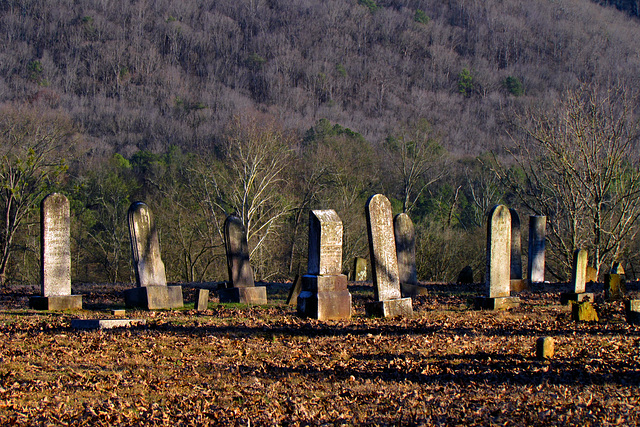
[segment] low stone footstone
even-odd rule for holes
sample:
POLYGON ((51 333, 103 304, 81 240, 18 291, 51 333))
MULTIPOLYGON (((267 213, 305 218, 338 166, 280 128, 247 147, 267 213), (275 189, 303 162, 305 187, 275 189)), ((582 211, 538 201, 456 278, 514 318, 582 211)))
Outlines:
POLYGON ((209 297, 210 291, 207 289, 200 288, 196 290, 195 298, 194 309, 198 311, 204 311, 208 309, 209 297))
POLYGON ((551 337, 539 337, 536 342, 536 358, 541 360, 545 359, 549 359, 553 358, 555 349, 555 340, 551 337))
POLYGON ((625 309, 626 319, 628 323, 633 324, 640 324, 640 300, 625 300, 625 309))
POLYGON ((353 274, 352 281, 366 281, 368 273, 367 265, 367 261, 365 258, 358 257, 354 258, 353 274))
POLYGON ((342 273, 342 253, 343 231, 342 221, 334 210, 311 210, 309 221, 308 274, 302 277, 301 291, 297 299, 297 311, 300 316, 324 320, 341 320, 350 318, 352 310, 352 297, 347 288, 348 283, 347 276, 342 273))
POLYGON ((128 211, 128 220, 131 244, 133 265, 137 283, 137 287, 125 291, 125 302, 128 307, 139 307, 149 310, 179 308, 183 308, 183 298, 181 286, 167 286, 164 263, 162 262, 158 234, 153 216, 147 205, 141 202, 133 202, 128 211))
POLYGON ((487 248, 486 253, 487 263, 486 272, 488 292, 488 296, 475 298, 475 309, 497 310, 518 307, 520 302, 519 298, 510 296, 511 286, 510 278, 511 274, 511 214, 505 205, 497 205, 489 212, 487 227, 487 248))
POLYGON ((29 303, 30 307, 39 310, 59 310, 82 309, 82 295, 71 295, 71 266, 70 243, 70 207, 68 199, 63 195, 58 193, 54 193, 45 197, 41 203, 41 290, 42 296, 35 296, 30 298, 29 303))
POLYGON ((622 300, 626 292, 626 288, 625 283, 624 276, 612 273, 608 273, 610 274, 605 274, 604 289, 605 300, 610 301, 622 300))
POLYGON ((368 316, 387 317, 404 316, 408 317, 413 315, 412 302, 410 297, 402 298, 399 278, 395 239, 393 228, 393 219, 391 205, 388 199, 383 194, 376 194, 369 198, 365 206, 371 265, 374 288, 374 297, 376 301, 365 304, 365 310, 368 316))
POLYGON ((596 311, 591 302, 586 301, 578 303, 572 302, 572 320, 578 322, 588 322, 599 321, 598 316, 596 311))
POLYGON ((465 266, 460 272, 459 274, 456 282, 462 284, 470 284, 474 283, 473 274, 473 270, 471 266, 465 266))
POLYGON ((572 271, 572 276, 570 284, 570 292, 561 293, 560 297, 562 305, 566 305, 571 301, 577 302, 588 301, 594 302, 594 293, 586 293, 586 280, 587 272, 588 254, 586 250, 579 249, 574 252, 574 255, 572 271))
POLYGON ((111 312, 112 315, 116 317, 124 317, 126 313, 125 309, 112 309, 111 312))
POLYGON ((73 319, 70 326, 74 329, 109 329, 145 325, 147 320, 141 319, 73 319))
POLYGON ((528 284, 544 282, 545 262, 546 223, 546 216, 530 216, 529 221, 528 265, 528 284))
POLYGON ((527 283, 523 280, 522 267, 522 254, 521 231, 519 215, 515 209, 511 208, 509 210, 511 218, 511 246, 510 269, 510 287, 511 291, 518 293, 528 289, 527 283))
POLYGON ((253 270, 250 264, 248 244, 247 240, 246 229, 239 217, 231 215, 226 218, 224 226, 225 244, 229 281, 227 287, 218 290, 219 299, 221 303, 239 303, 256 305, 267 304, 267 298, 266 287, 262 286, 255 286, 253 270))
POLYGON ((297 305, 297 299, 301 291, 302 285, 302 275, 296 275, 288 294, 286 302, 287 305, 297 305))

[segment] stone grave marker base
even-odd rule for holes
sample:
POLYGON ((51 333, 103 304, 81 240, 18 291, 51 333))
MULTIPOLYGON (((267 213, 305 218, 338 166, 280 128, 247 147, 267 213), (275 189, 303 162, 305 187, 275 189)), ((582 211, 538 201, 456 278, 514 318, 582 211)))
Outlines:
POLYGON ((403 297, 411 297, 423 295, 428 295, 429 291, 427 287, 422 286, 408 283, 401 283, 401 293, 403 297))
POLYGON ((150 310, 162 309, 183 308, 183 296, 181 286, 160 286, 154 285, 134 288, 125 291, 125 303, 127 307, 138 307, 150 310))
POLYGON ((66 295, 62 296, 47 296, 49 297, 35 296, 29 298, 29 307, 38 310, 48 310, 52 311, 71 310, 78 310, 82 309, 82 295, 66 295))
POLYGON ((640 324, 640 300, 625 300, 625 309, 626 319, 628 323, 635 324, 640 324))
POLYGON ((560 299, 561 305, 567 305, 571 301, 577 302, 579 303, 585 301, 589 301, 594 302, 594 294, 585 292, 583 293, 568 292, 560 293, 560 299))
POLYGON ((252 305, 260 305, 267 304, 267 296, 266 287, 262 286, 255 286, 251 287, 226 288, 218 290, 219 301, 222 303, 240 303, 252 305))
POLYGON ((519 307, 520 303, 520 299, 517 297, 476 297, 474 301, 474 306, 476 310, 504 310, 519 307))
POLYGON ((123 327, 142 325, 146 324, 146 320, 142 319, 73 319, 70 326, 74 329, 109 329, 123 327))
POLYGON ((348 290, 347 285, 348 281, 346 275, 330 275, 326 276, 304 275, 302 278, 302 290, 297 299, 297 307, 298 315, 321 320, 345 320, 351 318, 352 297, 348 290))
POLYGON ((526 281, 522 279, 511 279, 510 282, 510 288, 511 292, 521 293, 519 292, 521 292, 529 289, 528 285, 526 281))
POLYGON ((207 289, 197 289, 196 292, 195 298, 194 309, 198 311, 203 311, 207 309, 208 308, 209 296, 209 290, 207 289))
POLYGON ((412 301, 410 297, 406 297, 408 298, 393 299, 381 301, 369 302, 365 306, 366 315, 372 317, 397 317, 395 316, 409 317, 413 317, 412 301))

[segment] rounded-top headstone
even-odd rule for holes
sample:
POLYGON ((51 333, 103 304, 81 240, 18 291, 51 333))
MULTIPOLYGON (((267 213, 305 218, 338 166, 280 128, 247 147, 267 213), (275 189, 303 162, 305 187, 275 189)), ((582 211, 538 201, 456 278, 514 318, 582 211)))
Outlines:
POLYGON ((486 270, 487 284, 489 288, 489 297, 493 298, 498 297, 510 297, 510 271, 511 239, 511 215, 508 208, 503 205, 496 205, 490 212, 488 217, 487 232, 487 266, 486 270))
POLYGON ((416 242, 414 225, 408 214, 404 213, 400 213, 394 217, 394 230, 398 267, 399 279, 400 283, 413 284, 417 284, 417 274, 415 258, 415 242, 416 242))
POLYGON ((225 245, 229 278, 231 286, 235 288, 255 286, 253 270, 250 264, 249 252, 246 232, 246 228, 239 217, 230 214, 226 219, 224 225, 225 245))
POLYGON ((381 301, 401 298, 401 294, 394 234, 393 229, 393 218, 391 205, 388 199, 382 194, 377 194, 370 197, 365 205, 369 243, 375 299, 381 301))
POLYGON ((161 258, 160 248, 158 235, 153 216, 148 206, 142 202, 134 202, 130 207, 128 213, 128 219, 132 251, 132 255, 137 282, 139 287, 156 285, 161 286, 166 286, 166 281, 165 268, 161 258))

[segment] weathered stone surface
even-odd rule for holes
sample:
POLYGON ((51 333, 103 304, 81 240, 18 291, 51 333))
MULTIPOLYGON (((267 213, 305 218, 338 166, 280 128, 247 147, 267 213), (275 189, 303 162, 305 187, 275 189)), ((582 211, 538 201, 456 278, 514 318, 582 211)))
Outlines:
POLYGON ((246 231, 241 219, 235 216, 231 215, 226 218, 224 226, 225 244, 229 281, 230 287, 238 288, 243 287, 253 287, 255 284, 253 270, 250 264, 249 253, 246 231))
POLYGON ((183 308, 183 296, 181 286, 174 286, 149 285, 145 286, 129 289, 124 292, 125 298, 125 303, 127 307, 140 307, 149 310, 164 309, 179 308, 183 308))
POLYGON ((599 320, 597 313, 591 302, 584 302, 580 303, 572 303, 572 320, 577 321, 583 321, 590 322, 599 320))
POLYGON ((116 317, 124 317, 126 313, 126 310, 124 309, 112 309, 111 312, 112 315, 116 317))
POLYGON ((490 298, 510 297, 510 268, 511 264, 510 260, 511 250, 511 215, 508 208, 503 205, 496 205, 490 212, 487 227, 487 248, 486 252, 487 264, 486 270, 487 284, 490 298))
POLYGON ((195 298, 194 309, 198 311, 202 311, 207 310, 209 301, 209 295, 210 293, 208 289, 200 288, 196 290, 195 298))
POLYGON ((29 307, 38 310, 62 311, 63 310, 78 310, 82 309, 82 295, 68 295, 64 296, 56 296, 44 297, 38 296, 30 297, 29 302, 29 307))
POLYGON ((413 317, 412 301, 411 298, 399 298, 390 300, 372 302, 365 304, 365 310, 367 315, 373 317, 413 317))
POLYGON ((471 266, 465 266, 460 272, 457 279, 457 283, 465 284, 469 284, 474 283, 473 274, 473 270, 471 266))
POLYGON ((302 287, 302 275, 296 275, 289 292, 286 302, 287 305, 297 305, 297 299, 301 291, 302 287))
POLYGON ((398 269, 398 276, 400 284, 406 284, 417 285, 417 274, 415 256, 415 232, 414 225, 410 217, 405 213, 400 213, 394 217, 394 231, 398 269))
POLYGON ((219 302, 224 303, 239 303, 251 305, 262 305, 267 304, 267 296, 266 287, 262 286, 253 286, 249 287, 229 288, 218 289, 219 302))
POLYGON ((555 349, 555 340, 551 337, 539 337, 536 342, 536 359, 549 359, 553 358, 555 349))
POLYGON ((304 275, 302 278, 302 290, 298 296, 297 305, 297 311, 300 316, 314 318, 320 320, 337 320, 350 319, 352 312, 352 298, 347 287, 347 275, 304 275))
POLYGON ((47 297, 71 295, 71 266, 70 243, 70 206, 67 197, 58 193, 53 193, 43 199, 41 205, 41 284, 42 296, 47 297))
POLYGON ((391 205, 388 199, 383 194, 376 194, 369 198, 365 206, 366 214, 372 273, 374 285, 374 298, 378 301, 383 301, 401 298, 401 295, 394 235, 393 230, 393 221, 391 205))
POLYGON ((144 325, 146 324, 146 320, 142 319, 74 319, 70 322, 73 329, 109 329, 125 327, 144 325))
POLYGON ((155 224, 151 211, 145 203, 139 202, 134 202, 130 207, 128 213, 128 220, 131 243, 133 263, 138 287, 155 286, 166 286, 166 281, 165 268, 161 258, 160 248, 157 230, 155 224))
POLYGON ((337 275, 342 274, 342 250, 343 228, 342 221, 334 210, 310 210, 309 227, 308 270, 308 274, 313 275, 337 275))
POLYGON ((357 257, 354 260, 352 280, 355 281, 366 281, 368 274, 367 261, 365 258, 357 257))
POLYGON ((474 305, 476 310, 504 310, 518 307, 520 304, 520 299, 517 297, 476 297, 474 301, 474 305))
POLYGON ((403 297, 412 297, 424 295, 429 295, 429 289, 424 286, 407 283, 401 283, 401 292, 403 297))
POLYGON ((625 309, 626 319, 628 323, 635 324, 640 324, 640 300, 625 300, 625 309))
POLYGON ((587 265, 585 277, 585 282, 587 283, 591 282, 596 283, 598 282, 598 277, 596 268, 587 265))
POLYGON ((571 288, 574 293, 584 293, 586 289, 586 280, 587 270, 588 254, 586 250, 579 249, 574 252, 573 266, 572 271, 572 276, 570 284, 571 288))
POLYGON ((511 281, 518 280, 522 281, 523 276, 522 273, 522 251, 521 234, 520 219, 516 210, 512 208, 509 209, 511 220, 511 240, 510 263, 510 277, 511 281))
POLYGON ((546 229, 546 216, 530 216, 529 221, 529 233, 528 256, 528 283, 539 283, 544 282, 545 263, 546 229))
POLYGON ((622 300, 626 292, 625 280, 623 276, 616 274, 611 273, 609 274, 605 274, 604 290, 605 298, 608 301, 622 300))

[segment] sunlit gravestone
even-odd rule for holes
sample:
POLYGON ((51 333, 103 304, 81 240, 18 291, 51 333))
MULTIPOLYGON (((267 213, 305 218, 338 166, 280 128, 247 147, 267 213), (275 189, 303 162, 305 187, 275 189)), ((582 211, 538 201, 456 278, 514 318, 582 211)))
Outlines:
POLYGON ((367 281, 367 259, 360 257, 355 257, 353 265, 353 274, 352 281, 367 281))
POLYGON ((410 297, 403 298, 401 294, 394 232, 393 227, 393 219, 391 205, 388 199, 383 194, 377 194, 370 197, 365 206, 371 265, 374 288, 374 297, 376 301, 366 304, 365 308, 367 315, 382 317, 413 316, 412 302, 410 297))
POLYGON ((45 197, 41 203, 41 296, 31 297, 29 303, 32 308, 43 310, 57 310, 82 309, 82 295, 71 295, 71 265, 70 242, 70 207, 68 199, 63 195, 58 193, 54 193, 45 197))
POLYGON ((240 218, 234 215, 231 215, 226 218, 224 226, 225 248, 226 252, 228 275, 229 279, 227 287, 218 290, 220 302, 226 303, 228 302, 258 305, 267 303, 267 298, 266 287, 262 286, 255 286, 254 273, 250 263, 250 257, 248 245, 246 229, 240 218))
POLYGON ((310 214, 309 225, 308 271, 302 278, 301 291, 297 300, 297 311, 300 316, 314 318, 320 320, 341 320, 350 318, 352 309, 352 299, 347 287, 347 276, 342 273, 342 253, 343 231, 342 221, 334 210, 312 210, 310 214))
POLYGON ((594 293, 586 293, 586 281, 588 262, 588 250, 580 249, 574 252, 571 281, 569 285, 571 290, 568 292, 561 293, 561 304, 565 305, 572 301, 578 302, 587 301, 594 302, 594 293))
POLYGON ((133 202, 128 211, 128 221, 131 245, 133 265, 137 284, 136 288, 125 291, 125 302, 127 306, 144 308, 148 310, 178 308, 183 307, 183 298, 181 286, 167 286, 164 263, 162 262, 158 234, 153 216, 148 206, 141 202, 133 202))
POLYGON ((520 301, 516 298, 510 296, 511 286, 510 282, 511 272, 511 214, 505 205, 497 205, 490 212, 488 216, 487 231, 486 270, 486 284, 488 288, 488 296, 475 298, 475 309, 504 309, 518 306, 520 301))
POLYGON ((398 264, 398 275, 401 288, 401 293, 403 297, 408 297, 427 294, 427 288, 418 285, 415 255, 415 248, 416 240, 414 224, 408 214, 404 213, 400 213, 395 216, 393 221, 397 260, 398 264))
POLYGON ((540 283, 544 282, 545 264, 546 228, 546 216, 530 216, 529 221, 528 263, 528 269, 527 271, 529 284, 536 283, 540 283))
POLYGON ((522 266, 522 252, 521 231, 519 215, 515 209, 511 208, 509 210, 511 218, 511 246, 510 269, 510 285, 511 291, 520 292, 526 289, 528 285, 523 281, 522 266))

